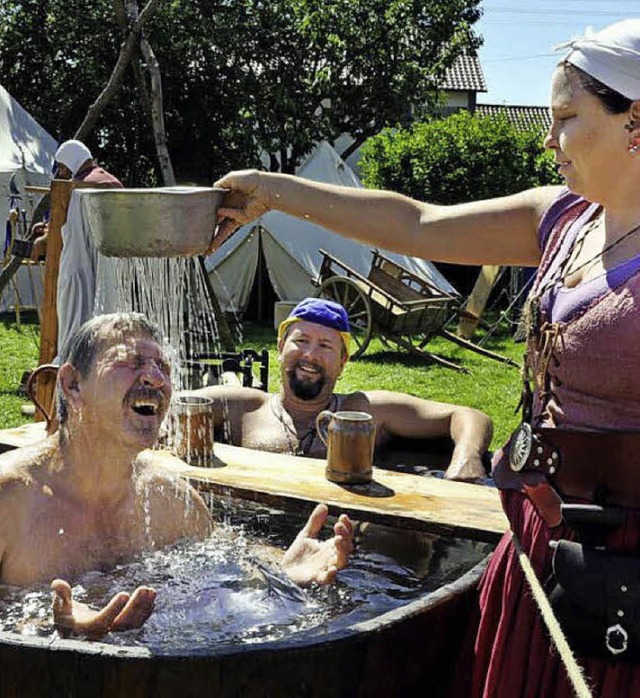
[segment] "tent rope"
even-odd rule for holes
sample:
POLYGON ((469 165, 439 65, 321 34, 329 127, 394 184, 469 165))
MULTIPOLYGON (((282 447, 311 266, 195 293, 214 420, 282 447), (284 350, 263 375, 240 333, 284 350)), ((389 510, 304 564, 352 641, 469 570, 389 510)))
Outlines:
POLYGON ((511 325, 517 328, 520 324, 520 319, 514 321, 509 318, 509 314, 511 311, 525 294, 528 293, 535 277, 532 276, 524 283, 519 291, 508 305, 506 309, 500 312, 499 318, 494 324, 489 326, 486 332, 479 340, 478 345, 482 346, 495 332, 505 320, 511 325))
POLYGON ((521 567, 552 640, 559 654, 575 693, 578 698, 592 698, 592 694, 586 682, 583 669, 578 665, 564 634, 545 593, 532 567, 531 563, 523 549, 515 533, 510 531, 513 544, 521 567))

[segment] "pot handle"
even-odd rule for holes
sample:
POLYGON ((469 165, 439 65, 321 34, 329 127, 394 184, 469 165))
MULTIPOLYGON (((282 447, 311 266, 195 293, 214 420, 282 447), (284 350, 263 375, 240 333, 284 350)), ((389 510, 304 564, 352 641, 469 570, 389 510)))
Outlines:
POLYGON ((26 386, 26 390, 29 398, 34 404, 36 408, 43 416, 46 422, 46 429, 49 434, 55 415, 55 407, 49 415, 49 411, 40 403, 36 396, 36 387, 39 376, 46 373, 53 373, 55 379, 59 366, 52 364, 42 364, 32 371, 28 379, 26 386))
POLYGON ((316 422, 316 429, 319 436, 323 443, 328 447, 328 422, 334 417, 334 413, 328 410, 323 410, 317 415, 316 422))

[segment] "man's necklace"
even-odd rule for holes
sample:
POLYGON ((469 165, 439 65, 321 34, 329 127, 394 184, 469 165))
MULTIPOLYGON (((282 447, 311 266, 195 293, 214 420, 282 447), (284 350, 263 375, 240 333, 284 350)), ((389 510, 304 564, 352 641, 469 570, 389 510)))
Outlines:
MULTIPOLYGON (((287 443, 289 454, 297 456, 304 456, 309 453, 317 435, 315 418, 310 426, 300 434, 295 428, 293 420, 290 416, 291 425, 285 418, 280 394, 273 394, 270 400, 270 405, 272 412, 281 424, 287 443), (293 439, 297 442, 297 447, 294 443, 293 439)), ((329 403, 325 409, 334 411, 337 404, 337 396, 333 394, 329 403)))

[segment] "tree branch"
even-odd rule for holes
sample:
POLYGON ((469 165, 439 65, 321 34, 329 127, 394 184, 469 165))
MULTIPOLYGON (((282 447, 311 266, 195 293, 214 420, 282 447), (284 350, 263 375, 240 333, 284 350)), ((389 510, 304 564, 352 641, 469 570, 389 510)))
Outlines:
POLYGON ((160 0, 149 0, 129 31, 122 45, 118 59, 107 84, 96 100, 89 109, 84 120, 73 137, 83 142, 91 132, 103 110, 120 87, 125 69, 135 53, 143 26, 152 16, 160 0))
POLYGON ((165 187, 175 185, 175 178, 170 156, 168 151, 163 107, 162 84, 159 64, 151 47, 145 38, 141 35, 140 47, 146 62, 150 77, 151 85, 151 107, 150 115, 158 159, 165 187))

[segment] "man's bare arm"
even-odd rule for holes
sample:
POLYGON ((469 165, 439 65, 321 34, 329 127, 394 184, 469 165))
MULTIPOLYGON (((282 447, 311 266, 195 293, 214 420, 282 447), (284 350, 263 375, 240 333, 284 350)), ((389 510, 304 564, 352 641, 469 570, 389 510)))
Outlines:
POLYGON ((491 419, 482 412, 472 408, 422 399, 407 394, 385 391, 367 391, 366 396, 377 424, 390 434, 410 438, 429 438, 449 436, 455 444, 451 461, 445 476, 450 479, 473 480, 485 476, 482 458, 491 441, 493 430, 491 419))
POLYGON ((264 402, 266 394, 262 391, 255 389, 235 386, 215 385, 191 391, 183 391, 178 395, 190 395, 209 398, 213 401, 212 409, 215 427, 222 425, 225 420, 229 419, 234 420, 246 413, 258 409, 264 402))

